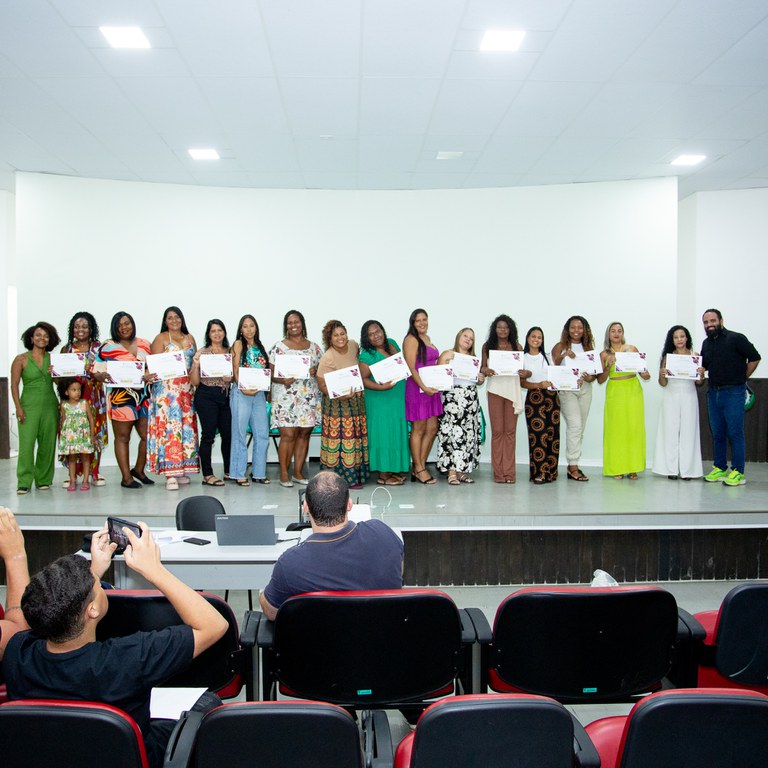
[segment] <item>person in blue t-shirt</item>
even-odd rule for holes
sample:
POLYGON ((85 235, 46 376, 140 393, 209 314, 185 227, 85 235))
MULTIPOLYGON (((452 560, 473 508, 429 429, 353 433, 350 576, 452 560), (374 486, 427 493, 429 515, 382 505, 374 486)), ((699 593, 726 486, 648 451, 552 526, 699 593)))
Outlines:
POLYGON ((303 506, 310 519, 313 533, 305 541, 283 553, 275 564, 270 582, 260 594, 260 603, 266 617, 272 622, 283 602, 292 596, 315 591, 335 591, 396 589, 402 587, 403 557, 403 542, 395 532, 381 521, 369 520, 358 523, 348 520, 348 513, 352 506, 347 483, 333 471, 323 471, 314 476, 308 484, 303 506))

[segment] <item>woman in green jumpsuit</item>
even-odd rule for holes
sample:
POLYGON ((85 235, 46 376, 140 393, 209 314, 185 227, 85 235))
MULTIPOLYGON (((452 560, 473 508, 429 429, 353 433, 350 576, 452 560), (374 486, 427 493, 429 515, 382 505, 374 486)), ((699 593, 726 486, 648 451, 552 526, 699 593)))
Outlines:
POLYGON ((17 495, 23 495, 29 492, 33 481, 39 490, 48 490, 53 480, 58 421, 58 402, 54 392, 50 368, 49 352, 56 348, 60 341, 57 331, 51 324, 39 322, 23 333, 21 339, 27 352, 19 355, 14 359, 11 369, 11 389, 19 431, 19 452, 17 464, 17 495), (19 383, 23 383, 23 389, 20 396, 19 383))

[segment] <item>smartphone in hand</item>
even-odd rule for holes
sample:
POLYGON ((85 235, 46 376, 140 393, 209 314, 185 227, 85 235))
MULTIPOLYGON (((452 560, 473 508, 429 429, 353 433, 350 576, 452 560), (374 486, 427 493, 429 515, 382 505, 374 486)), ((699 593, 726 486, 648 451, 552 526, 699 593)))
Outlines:
POLYGON ((107 517, 108 532, 110 541, 118 544, 115 554, 122 554, 129 543, 128 539, 122 529, 124 527, 130 529, 139 539, 142 535, 142 530, 137 524, 117 517, 107 517))

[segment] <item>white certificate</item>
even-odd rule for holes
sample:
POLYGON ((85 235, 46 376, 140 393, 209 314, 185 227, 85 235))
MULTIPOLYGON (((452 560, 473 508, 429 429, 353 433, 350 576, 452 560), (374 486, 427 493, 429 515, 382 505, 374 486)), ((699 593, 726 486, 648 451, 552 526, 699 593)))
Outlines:
POLYGON ((151 354, 146 357, 147 367, 150 373, 154 375, 160 380, 167 380, 188 376, 184 355, 182 352, 168 352, 166 353, 151 354))
POLYGON ((271 372, 269 368, 258 368, 238 367, 238 389, 243 390, 248 390, 269 391, 271 383, 271 372))
POLYGON ((106 382, 106 386, 111 387, 122 387, 140 389, 144 387, 144 360, 128 361, 114 361, 110 360, 106 361, 107 371, 110 380, 106 382))
POLYGON ((434 366, 424 366, 418 370, 420 376, 425 387, 443 391, 447 391, 453 388, 453 376, 449 365, 436 365, 434 366))
POLYGON ((577 368, 580 372, 595 375, 602 373, 603 369, 599 351, 594 350, 580 353, 575 353, 575 358, 565 357, 562 362, 567 366, 577 368))
POLYGON ((688 355, 666 354, 666 362, 667 376, 671 378, 681 378, 698 379, 698 369, 701 365, 701 356, 697 355, 688 355))
POLYGON ((404 359, 402 352, 398 352, 386 358, 369 366, 375 381, 380 384, 404 380, 411 376, 410 370, 404 359))
POLYGON ((615 352, 616 361, 615 368, 616 372, 641 372, 647 370, 646 357, 646 353, 640 352, 615 352))
POLYGON ((547 365, 547 378, 552 384, 555 390, 573 391, 579 389, 580 371, 577 367, 547 365))
POLYGON ((311 357, 309 354, 305 355, 299 354, 275 354, 275 377, 287 379, 305 379, 310 377, 311 357))
POLYGON ((489 350, 488 367, 498 375, 502 376, 519 375, 519 371, 523 369, 524 357, 524 353, 520 351, 489 350))
POLYGON ((233 373, 232 354, 224 353, 226 354, 201 354, 199 358, 200 368, 200 374, 202 378, 218 378, 231 377, 233 373))
POLYGON ((64 377, 83 376, 85 373, 86 353, 58 353, 50 352, 50 360, 52 368, 51 376, 55 378, 64 377))
POLYGON ((332 399, 343 397, 353 393, 362 391, 364 387, 360 370, 358 365, 354 365, 334 371, 328 371, 325 375, 325 382, 329 397, 332 399))
POLYGON ((469 355, 460 353, 454 353, 454 357, 449 361, 448 366, 451 371, 453 377, 464 380, 477 381, 480 367, 480 362, 479 358, 469 355))

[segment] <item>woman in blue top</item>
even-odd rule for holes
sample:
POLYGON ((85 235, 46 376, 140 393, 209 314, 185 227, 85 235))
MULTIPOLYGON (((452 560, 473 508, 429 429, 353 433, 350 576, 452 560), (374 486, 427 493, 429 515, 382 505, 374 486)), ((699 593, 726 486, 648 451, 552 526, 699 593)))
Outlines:
POLYGON ((232 418, 232 430, 230 464, 230 475, 241 487, 248 487, 250 483, 246 475, 248 459, 247 440, 247 430, 249 423, 253 439, 251 474, 255 483, 266 484, 270 482, 266 475, 266 459, 268 447, 269 431, 267 416, 265 391, 239 388, 239 368, 254 368, 269 369, 268 355, 259 337, 258 324, 252 315, 246 314, 239 321, 236 338, 232 350, 235 386, 231 388, 230 403, 232 418))

